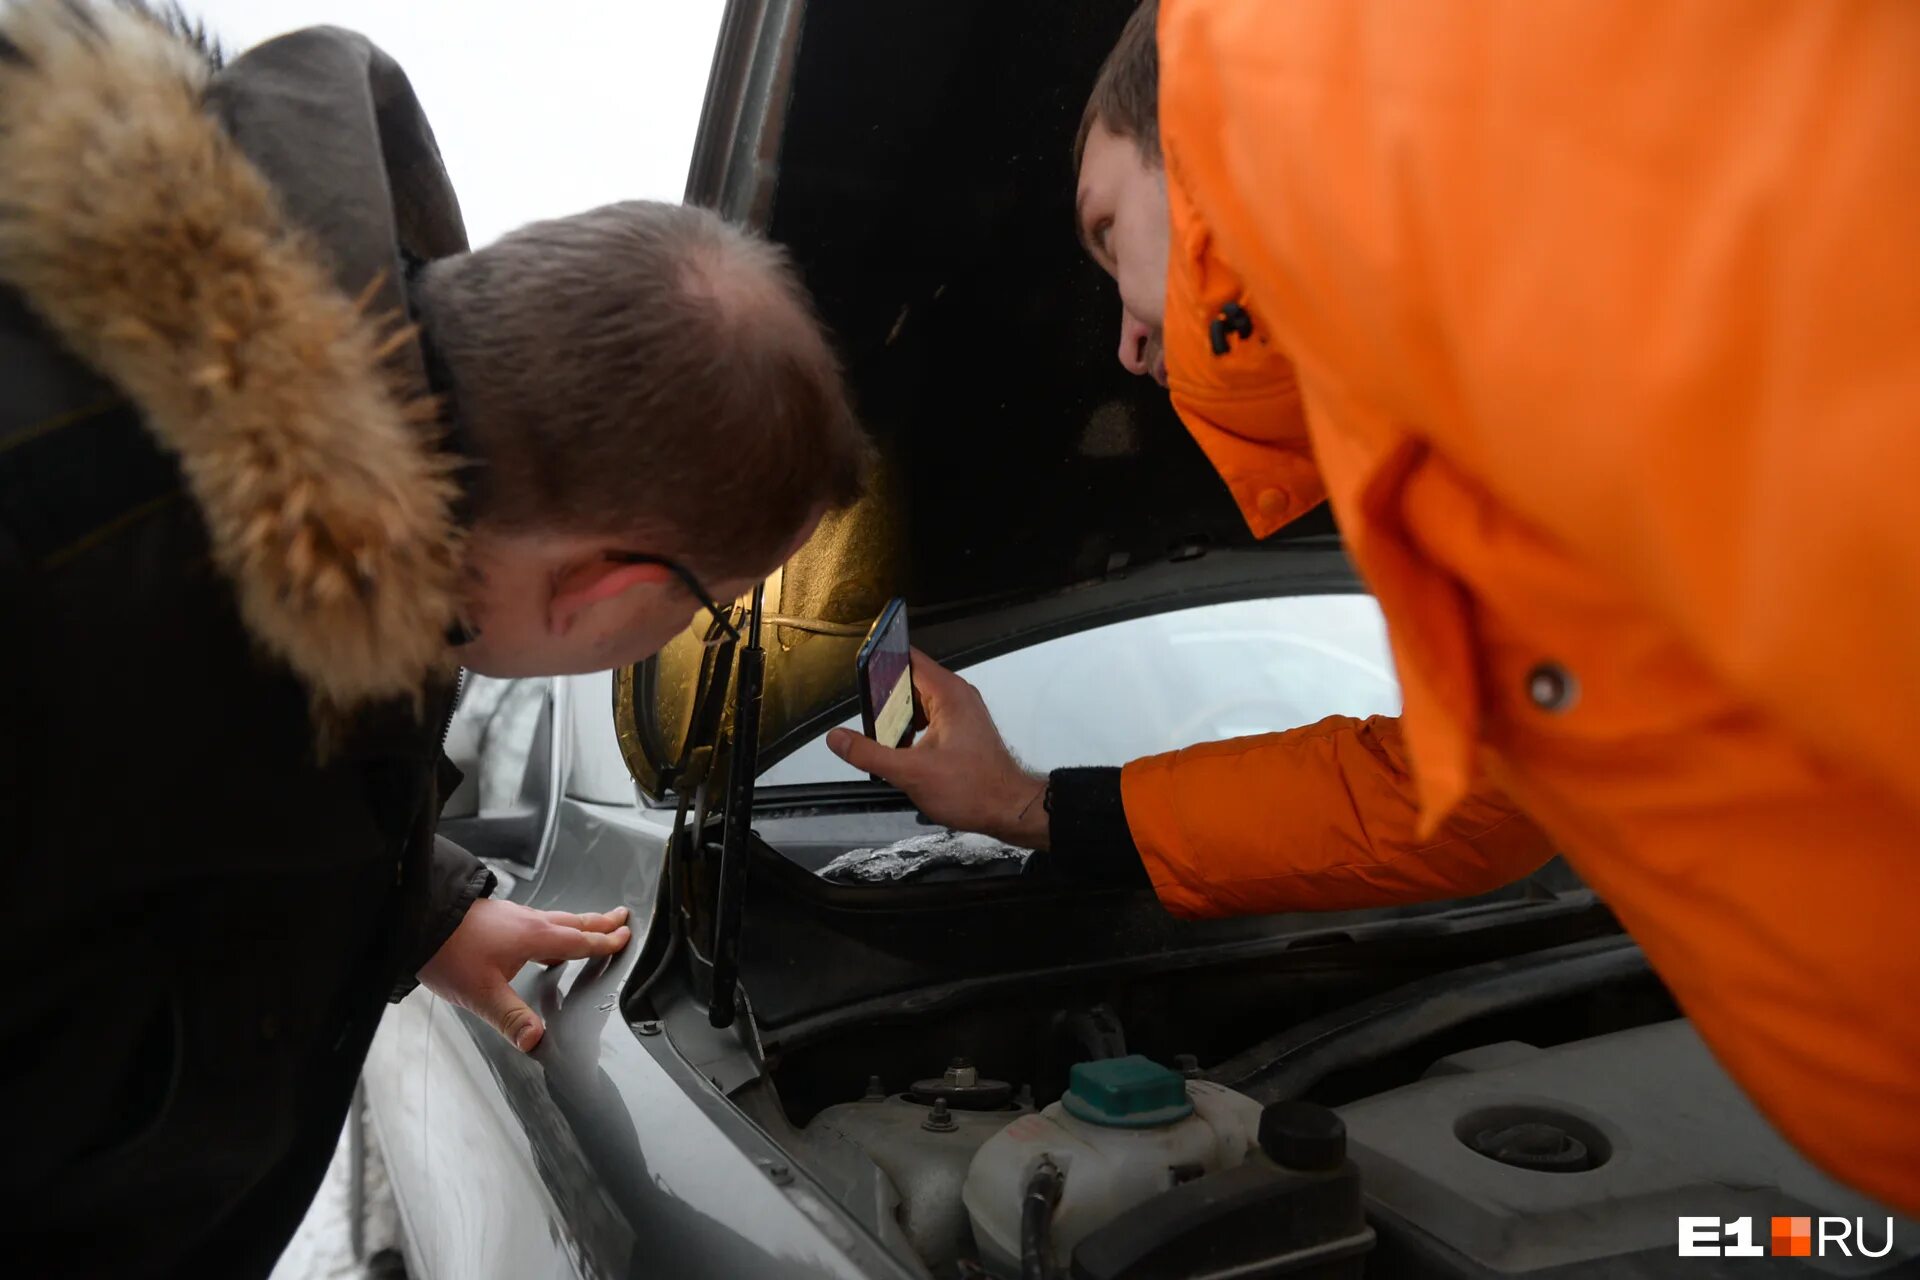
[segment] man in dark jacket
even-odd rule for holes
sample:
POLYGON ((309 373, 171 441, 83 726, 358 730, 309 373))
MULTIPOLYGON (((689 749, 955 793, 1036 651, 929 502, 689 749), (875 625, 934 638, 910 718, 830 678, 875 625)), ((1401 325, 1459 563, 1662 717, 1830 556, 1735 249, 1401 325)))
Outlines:
POLYGON ((3 945, 16 988, 0 1032, 0 1068, 15 1118, 5 1143, 0 1218, 10 1257, 56 1274, 266 1274, 318 1187, 382 1005, 420 980, 532 1049, 542 1026, 507 983, 525 963, 607 954, 625 944, 624 913, 563 918, 488 899, 490 872, 432 831, 449 768, 439 750, 460 664, 498 675, 589 671, 635 662, 781 564, 825 512, 856 497, 867 455, 830 348, 779 251, 695 210, 633 203, 533 226, 471 254, 431 134, 400 69, 361 37, 325 28, 278 39, 223 67, 206 44, 130 4, 22 0, 0 7, 0 822, 9 874, 3 945))

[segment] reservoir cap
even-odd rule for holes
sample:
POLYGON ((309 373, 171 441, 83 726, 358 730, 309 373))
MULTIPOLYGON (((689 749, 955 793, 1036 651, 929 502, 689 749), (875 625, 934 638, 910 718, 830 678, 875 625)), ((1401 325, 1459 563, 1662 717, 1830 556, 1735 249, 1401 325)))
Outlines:
POLYGON ((1093 1124, 1122 1128, 1145 1128, 1171 1124, 1194 1113, 1183 1076, 1141 1055, 1132 1056, 1079 1063, 1071 1067, 1069 1089, 1063 1100, 1064 1109, 1074 1117, 1093 1124))
POLYGON ((1282 1167, 1303 1172, 1330 1172, 1340 1169, 1346 1157, 1346 1130, 1342 1118, 1329 1108, 1305 1101, 1291 1100, 1270 1104, 1262 1110, 1257 1141, 1267 1155, 1282 1167))

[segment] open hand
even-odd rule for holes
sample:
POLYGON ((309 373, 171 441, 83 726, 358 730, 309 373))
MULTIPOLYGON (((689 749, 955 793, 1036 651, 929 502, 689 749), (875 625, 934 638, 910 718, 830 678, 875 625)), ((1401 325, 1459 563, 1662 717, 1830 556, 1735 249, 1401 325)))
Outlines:
POLYGON ((603 913, 576 914, 554 911, 539 911, 512 902, 484 899, 474 902, 459 926, 417 976, 422 984, 443 998, 482 1017, 523 1052, 533 1050, 545 1032, 543 1022, 508 984, 528 962, 552 964, 572 959, 616 955, 631 937, 625 906, 603 913))
POLYGON ((863 735, 838 728, 827 735, 827 747, 848 763, 901 789, 930 820, 960 830, 978 832, 1029 850, 1047 848, 1048 818, 1041 799, 1047 780, 1022 768, 1005 745, 978 690, 916 649, 913 654, 912 677, 929 725, 910 748, 889 749, 863 735))

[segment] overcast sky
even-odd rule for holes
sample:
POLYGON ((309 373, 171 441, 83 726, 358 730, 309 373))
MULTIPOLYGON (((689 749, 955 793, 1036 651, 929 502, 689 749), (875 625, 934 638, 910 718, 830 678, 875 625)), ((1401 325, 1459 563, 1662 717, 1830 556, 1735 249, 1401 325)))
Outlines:
POLYGON ((622 198, 680 199, 723 4, 720 0, 369 0, 185 0, 183 7, 204 19, 232 53, 278 34, 322 22, 366 33, 404 66, 432 124, 476 246, 532 219, 563 215, 622 198))

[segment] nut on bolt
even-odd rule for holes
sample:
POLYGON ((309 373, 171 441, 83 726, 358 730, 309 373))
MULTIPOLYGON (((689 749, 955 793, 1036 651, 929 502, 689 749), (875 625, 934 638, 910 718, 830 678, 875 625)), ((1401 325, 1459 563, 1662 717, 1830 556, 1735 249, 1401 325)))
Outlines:
POLYGON ((978 1083, 979 1076, 978 1071, 967 1058, 956 1058, 951 1061, 944 1074, 945 1083, 958 1088, 970 1088, 978 1083))
POLYGON ((936 1099, 928 1116, 923 1122, 922 1128, 930 1132, 943 1133, 954 1132, 958 1127, 953 1119, 945 1097, 936 1099))
POLYGON ((663 1029, 660 1022, 653 1020, 641 1021, 636 1026, 636 1031, 643 1036, 656 1036, 661 1034, 663 1029))
POLYGON ((775 1160, 762 1160, 758 1162, 767 1176, 775 1185, 782 1186, 790 1185, 795 1179, 789 1164, 775 1160))

